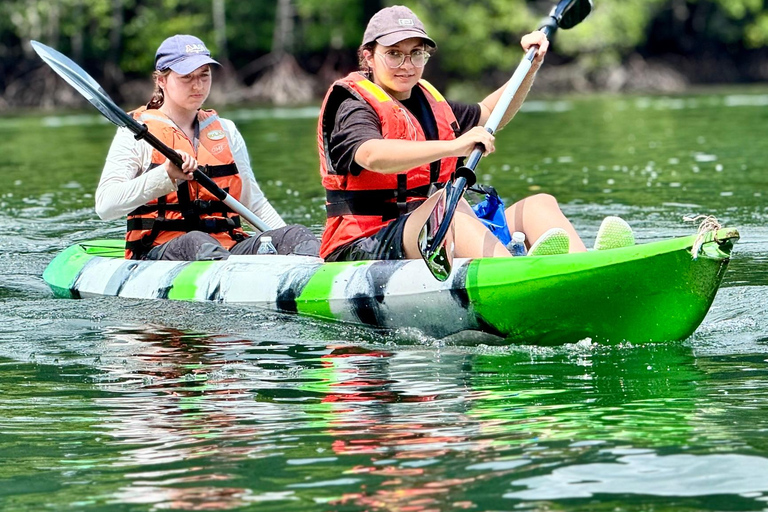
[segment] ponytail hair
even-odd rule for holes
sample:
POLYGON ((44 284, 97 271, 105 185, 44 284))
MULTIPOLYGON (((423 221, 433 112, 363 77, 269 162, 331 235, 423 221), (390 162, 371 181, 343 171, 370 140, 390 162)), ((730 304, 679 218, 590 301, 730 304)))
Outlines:
POLYGON ((151 99, 147 105, 147 109, 158 109, 163 105, 164 101, 164 93, 162 89, 159 84, 159 79, 160 77, 169 75, 171 70, 167 69, 162 71, 154 71, 152 75, 153 80, 154 84, 154 89, 153 94, 151 99))

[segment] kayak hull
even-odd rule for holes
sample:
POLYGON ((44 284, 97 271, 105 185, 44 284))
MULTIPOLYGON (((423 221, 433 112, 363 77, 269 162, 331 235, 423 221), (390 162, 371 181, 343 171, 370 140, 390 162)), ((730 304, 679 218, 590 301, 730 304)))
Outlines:
POLYGON ((261 308, 384 329, 415 328, 429 335, 441 338, 465 331, 481 331, 501 337, 505 343, 558 344, 588 339, 603 342, 659 342, 683 339, 691 335, 706 315, 720 285, 739 232, 723 229, 701 235, 704 239, 696 258, 691 255, 697 235, 611 250, 553 256, 515 258, 455 259, 453 272, 444 283, 433 278, 422 261, 371 261, 326 263, 317 258, 294 256, 234 256, 224 261, 175 262, 123 260, 123 241, 99 240, 73 245, 55 257, 42 275, 57 297, 78 298, 101 296, 217 302, 250 305, 261 308))

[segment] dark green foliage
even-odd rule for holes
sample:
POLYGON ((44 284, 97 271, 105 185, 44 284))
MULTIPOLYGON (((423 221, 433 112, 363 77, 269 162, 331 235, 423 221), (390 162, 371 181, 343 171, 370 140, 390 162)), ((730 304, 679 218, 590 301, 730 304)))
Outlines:
MULTIPOLYGON (((224 57, 238 70, 246 67, 272 50, 277 6, 277 0, 25 0, 0 1, 0 90, 5 91, 13 82, 15 91, 28 73, 39 66, 27 42, 36 38, 74 58, 99 80, 106 77, 105 87, 117 87, 125 80, 147 77, 152 69, 154 52, 162 39, 175 33, 194 33, 205 40, 215 54, 224 57), (217 1, 225 4, 226 24, 217 37, 213 13, 217 1), (226 41, 226 49, 218 48, 218 41, 226 41)), ((763 78, 750 73, 750 66, 764 57, 762 48, 768 43, 768 13, 765 0, 596 0, 593 15, 576 29, 559 33, 550 66, 574 60, 586 74, 619 66, 635 53, 649 59, 678 55, 688 60, 728 58, 741 72, 720 80, 757 80, 763 78)), ((422 18, 440 49, 430 68, 431 75, 446 79, 476 82, 512 69, 522 53, 518 43, 521 35, 535 28, 555 2, 551 0, 474 0, 466 3, 449 0, 412 0, 406 3, 422 18)), ((336 73, 348 72, 356 62, 355 53, 367 20, 380 7, 395 2, 351 0, 293 0, 293 19, 290 50, 303 68, 313 74, 330 65, 336 73)), ((1 108, 13 102, 11 97, 0 100, 1 108)), ((254 73, 239 79, 253 81, 254 73)))

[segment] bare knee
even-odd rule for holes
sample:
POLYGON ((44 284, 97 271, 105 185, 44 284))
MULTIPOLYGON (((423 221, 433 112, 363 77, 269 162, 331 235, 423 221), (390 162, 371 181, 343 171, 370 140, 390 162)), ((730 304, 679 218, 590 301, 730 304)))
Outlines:
POLYGON ((538 232, 538 224, 546 225, 546 228, 552 227, 552 219, 561 219, 562 213, 555 197, 549 194, 542 193, 527 197, 513 204, 506 210, 505 214, 510 230, 515 231, 523 231, 532 238, 533 234, 528 232, 532 230, 538 232))
POLYGON ((550 210, 555 209, 559 210, 559 206, 557 201, 555 197, 549 194, 544 193, 540 193, 526 198, 524 200, 527 206, 533 208, 545 210, 550 210))

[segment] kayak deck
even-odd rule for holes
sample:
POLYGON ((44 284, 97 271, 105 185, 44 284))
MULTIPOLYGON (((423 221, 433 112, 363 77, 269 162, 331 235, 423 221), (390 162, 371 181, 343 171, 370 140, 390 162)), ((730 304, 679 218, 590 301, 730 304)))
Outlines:
POLYGON ((705 233, 696 259, 691 255, 697 235, 611 250, 538 257, 456 259, 453 272, 445 282, 436 281, 421 260, 340 262, 326 263, 318 258, 295 256, 235 256, 223 261, 172 262, 123 260, 123 240, 97 240, 73 245, 57 256, 42 275, 57 297, 78 298, 106 296, 233 303, 386 329, 414 327, 429 335, 442 337, 468 330, 481 331, 500 336, 508 343, 557 344, 589 339, 606 342, 657 342, 683 339, 691 335, 704 318, 721 283, 733 245, 739 238, 737 230, 722 229, 705 233))

